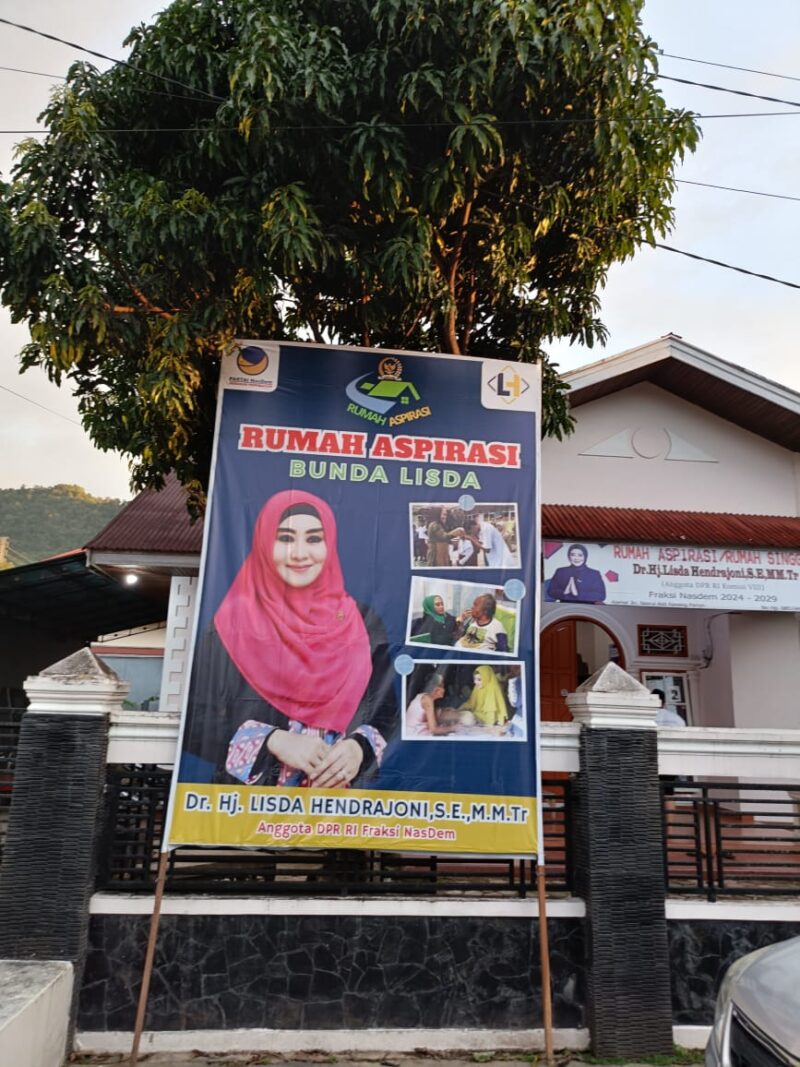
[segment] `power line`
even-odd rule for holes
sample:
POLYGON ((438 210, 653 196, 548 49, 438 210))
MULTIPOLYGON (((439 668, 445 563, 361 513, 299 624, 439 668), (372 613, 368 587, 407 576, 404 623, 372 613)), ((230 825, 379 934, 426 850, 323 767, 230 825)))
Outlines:
MULTIPOLYGON (((66 81, 67 77, 62 75, 5 66, 0 66, 0 71, 6 71, 39 76, 59 80, 66 81)), ((170 93, 142 87, 141 92, 151 95, 157 95, 162 96, 171 100, 187 100, 196 103, 200 103, 195 96, 188 96, 184 94, 170 93)))
POLYGON ((788 195, 727 186, 684 179, 673 179, 678 184, 683 184, 697 186, 719 190, 728 191, 771 198, 800 202, 800 197, 788 195))
POLYGON ((65 75, 54 74, 7 66, 0 66, 0 70, 5 71, 20 73, 61 80, 66 80, 65 75))
POLYGON ((735 266, 713 259, 688 252, 657 242, 655 242, 655 247, 685 256, 692 259, 721 267, 744 274, 796 289, 800 289, 800 284, 795 283, 784 280, 768 275, 759 273, 743 268, 735 266))
POLYGON ((697 64, 755 74, 787 80, 796 81, 800 81, 800 76, 793 76, 733 65, 671 54, 659 49, 658 54, 664 57, 697 64))
MULTIPOLYGON (((363 121, 358 123, 329 123, 288 125, 278 124, 269 127, 267 132, 307 132, 336 131, 344 133, 362 128, 389 130, 446 128, 455 129, 464 124, 451 122, 391 122, 371 123, 363 121)), ((579 125, 603 123, 637 124, 663 122, 661 118, 595 117, 582 118, 576 117, 509 120, 500 120, 490 123, 475 123, 479 127, 487 126, 500 127, 554 125, 579 125)), ((99 127, 93 132, 115 134, 159 134, 240 132, 240 126, 219 127, 211 125, 203 127, 151 127, 137 128, 99 127)), ((742 113, 690 113, 694 119, 699 120, 779 117, 800 115, 799 111, 748 112, 742 113)), ((0 135, 22 136, 31 135, 46 135, 54 132, 49 128, 32 129, 0 129, 0 135)))
POLYGON ((8 25, 77 50, 112 63, 132 70, 140 74, 155 78, 209 98, 219 102, 225 102, 225 98, 216 95, 161 74, 156 74, 127 61, 112 57, 59 37, 13 21, 5 18, 0 17, 0 23, 8 25))
POLYGON ((34 400, 33 399, 15 391, 7 386, 0 385, 0 389, 13 395, 14 396, 40 408, 45 411, 83 429, 82 424, 76 420, 69 417, 34 400))
POLYGON ((698 87, 745 97, 783 104, 794 107, 800 107, 800 102, 796 101, 792 101, 754 93, 696 81, 659 74, 656 76, 661 80, 665 80, 691 86, 698 87))

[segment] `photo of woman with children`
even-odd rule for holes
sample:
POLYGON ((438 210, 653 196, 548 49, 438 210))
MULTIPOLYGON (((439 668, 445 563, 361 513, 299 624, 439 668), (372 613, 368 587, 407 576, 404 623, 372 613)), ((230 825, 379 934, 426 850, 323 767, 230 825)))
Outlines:
POLYGON ((525 740, 527 735, 522 664, 479 664, 460 662, 434 663, 421 660, 407 680, 402 738, 406 740, 446 739, 457 740, 525 740))
POLYGON ((495 504, 479 504, 467 511, 457 504, 411 504, 412 565, 419 568, 519 568, 517 507, 515 503, 495 504))

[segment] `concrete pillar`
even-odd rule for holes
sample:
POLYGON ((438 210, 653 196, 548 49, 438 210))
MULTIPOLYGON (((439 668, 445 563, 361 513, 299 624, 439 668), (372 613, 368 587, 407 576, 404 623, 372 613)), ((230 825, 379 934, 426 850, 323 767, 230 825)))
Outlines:
POLYGON ((184 689, 188 684, 189 655, 194 615, 196 610, 198 581, 197 577, 173 576, 171 580, 159 706, 160 712, 181 711, 184 689))
POLYGON ((565 699, 571 713, 581 725, 580 769, 573 791, 574 882, 576 894, 585 899, 589 997, 588 1012, 593 1051, 600 1056, 634 1057, 671 1053, 673 1045, 670 979, 663 868, 663 849, 655 718, 661 701, 615 663, 609 663, 565 699))
POLYGON ((6 841, 0 873, 0 958, 35 960, 67 960, 74 965, 76 996, 80 986, 87 945, 90 899, 92 895, 104 789, 109 712, 120 708, 129 686, 85 648, 25 681, 25 688, 30 704, 22 722, 6 841))

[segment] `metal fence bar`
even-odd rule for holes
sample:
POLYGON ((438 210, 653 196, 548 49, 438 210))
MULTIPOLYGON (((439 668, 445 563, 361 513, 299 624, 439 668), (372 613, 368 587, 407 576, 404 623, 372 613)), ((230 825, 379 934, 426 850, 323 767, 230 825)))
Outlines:
POLYGON ((751 895, 795 895, 800 893, 800 807, 791 793, 800 792, 800 786, 782 782, 743 783, 730 780, 669 782, 668 788, 662 787, 666 891, 670 894, 701 893, 710 901, 722 896, 751 895))
MULTIPOLYGON (((532 861, 518 858, 449 856, 387 853, 347 849, 279 850, 206 849, 181 847, 171 853, 166 886, 172 892, 295 894, 466 893, 527 896, 534 884, 532 861)), ((171 772, 165 768, 110 765, 108 770, 106 814, 97 886, 106 891, 152 891, 165 816, 171 772)), ((570 846, 567 812, 569 804, 569 780, 544 781, 543 792, 546 800, 545 845, 550 857, 550 890, 567 892, 570 846)))

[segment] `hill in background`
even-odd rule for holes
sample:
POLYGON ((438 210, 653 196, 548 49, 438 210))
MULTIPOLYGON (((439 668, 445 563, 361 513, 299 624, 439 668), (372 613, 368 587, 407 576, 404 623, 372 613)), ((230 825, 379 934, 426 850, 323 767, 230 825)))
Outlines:
POLYGON ((6 558, 9 564, 18 565, 38 561, 47 557, 80 548, 118 513, 124 503, 120 500, 90 496, 81 486, 63 484, 50 487, 37 486, 14 489, 0 489, 0 538, 10 538, 6 558))

